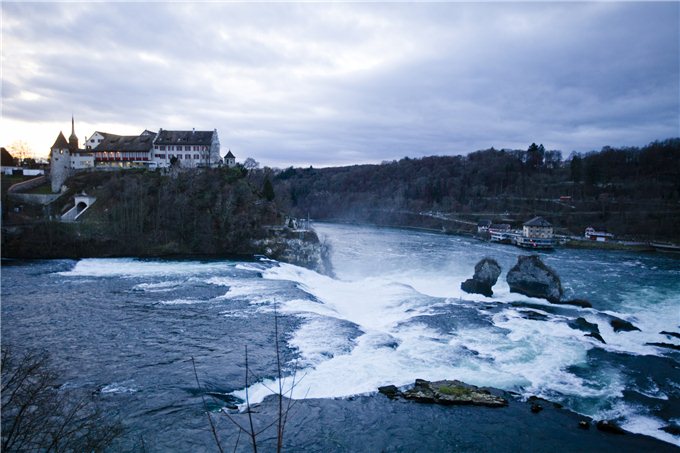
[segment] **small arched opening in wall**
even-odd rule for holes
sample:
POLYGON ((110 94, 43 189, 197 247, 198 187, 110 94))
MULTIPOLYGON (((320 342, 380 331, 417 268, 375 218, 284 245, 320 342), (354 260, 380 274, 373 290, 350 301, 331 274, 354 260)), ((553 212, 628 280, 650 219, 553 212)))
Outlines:
POLYGON ((88 205, 86 202, 82 201, 81 201, 77 203, 76 207, 76 211, 78 214, 88 207, 88 205))

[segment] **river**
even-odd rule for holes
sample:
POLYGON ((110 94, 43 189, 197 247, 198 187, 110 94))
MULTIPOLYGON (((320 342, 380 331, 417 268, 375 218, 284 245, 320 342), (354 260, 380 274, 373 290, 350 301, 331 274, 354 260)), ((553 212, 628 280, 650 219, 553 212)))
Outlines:
MULTIPOLYGON (((203 451, 212 448, 200 394, 211 394, 211 410, 242 403, 245 396, 245 348, 247 344, 250 376, 248 391, 251 403, 259 403, 277 387, 274 342, 275 311, 279 322, 285 390, 295 380, 294 398, 338 404, 374 393, 380 385, 408 385, 416 379, 458 379, 478 386, 490 386, 518 393, 523 398, 536 395, 561 404, 572 411, 598 419, 616 419, 625 429, 680 446, 680 438, 659 429, 669 424, 680 424, 680 352, 645 343, 680 343, 677 339, 659 332, 680 332, 680 260, 670 255, 563 249, 541 253, 542 260, 560 274, 567 297, 587 298, 594 307, 587 309, 555 305, 509 292, 504 276, 524 250, 460 237, 417 231, 317 223, 316 231, 332 248, 333 277, 271 260, 235 261, 100 259, 32 261, 2 261, 2 343, 19 348, 45 348, 62 371, 65 386, 92 390, 110 414, 122 420, 128 430, 116 450, 139 450, 140 441, 150 451, 203 451), (485 256, 494 257, 504 269, 491 298, 462 293, 459 283, 472 276, 475 263, 485 256), (604 344, 567 324, 579 316, 598 325, 604 344), (615 333, 608 321, 612 315, 632 322, 640 331, 615 333), (192 356, 201 384, 195 382, 192 356)), ((347 420, 330 418, 327 429, 339 451, 350 451, 353 433, 342 430, 347 420)), ((409 440, 392 432, 377 449, 409 450, 409 440)), ((296 446, 315 445, 298 427, 296 446)), ((421 451, 437 451, 441 444, 422 442, 421 451)), ((366 417, 361 408, 374 403, 357 403, 356 418, 366 417)))

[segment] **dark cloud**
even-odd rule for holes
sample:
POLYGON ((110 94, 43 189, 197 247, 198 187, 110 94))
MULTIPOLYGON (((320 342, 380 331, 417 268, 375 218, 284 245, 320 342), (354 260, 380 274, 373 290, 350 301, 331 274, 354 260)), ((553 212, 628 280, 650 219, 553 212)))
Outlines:
POLYGON ((605 145, 637 145, 680 134, 679 3, 607 3, 353 4, 80 3, 3 3, 3 118, 35 124, 66 120, 72 112, 89 123, 125 124, 143 128, 219 128, 222 147, 271 165, 324 165, 372 162, 432 154, 463 153, 491 146, 524 148, 533 141, 564 151, 593 149, 605 145))

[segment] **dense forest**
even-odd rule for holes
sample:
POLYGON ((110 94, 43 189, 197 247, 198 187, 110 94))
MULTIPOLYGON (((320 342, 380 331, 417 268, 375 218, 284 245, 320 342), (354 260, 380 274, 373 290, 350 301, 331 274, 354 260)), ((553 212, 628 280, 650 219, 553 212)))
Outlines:
POLYGON ((30 257, 147 256, 192 254, 209 255, 248 254, 259 252, 253 248, 253 241, 267 236, 266 226, 283 222, 280 213, 274 203, 266 199, 263 187, 256 187, 244 168, 221 168, 197 171, 164 173, 148 171, 102 172, 80 173, 68 180, 69 193, 53 204, 50 213, 30 212, 31 207, 25 205, 21 215, 12 215, 4 205, 3 256, 30 257), (72 208, 74 195, 83 192, 98 198, 96 202, 77 223, 65 223, 48 220, 72 208))
POLYGON ((644 147, 616 148, 606 147, 601 150, 582 154, 573 153, 564 161, 560 152, 547 150, 541 145, 532 144, 525 150, 482 150, 463 156, 435 156, 416 159, 407 158, 382 164, 316 169, 289 168, 282 171, 271 171, 278 205, 295 216, 390 225, 422 226, 457 231, 469 231, 480 218, 519 224, 535 215, 544 215, 564 234, 582 234, 586 226, 605 228, 622 238, 680 240, 680 138, 654 142, 644 147))

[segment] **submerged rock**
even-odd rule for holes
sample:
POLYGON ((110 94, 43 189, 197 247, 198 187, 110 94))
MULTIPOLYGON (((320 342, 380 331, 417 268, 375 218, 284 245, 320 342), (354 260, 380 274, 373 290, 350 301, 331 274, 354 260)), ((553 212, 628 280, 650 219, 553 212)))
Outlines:
POLYGON ((588 301, 584 299, 570 299, 572 300, 567 300, 556 302, 554 303, 558 303, 560 304, 577 306, 583 308, 592 308, 592 304, 588 301))
POLYGON ((647 342, 646 345, 649 345, 664 348, 680 351, 680 345, 672 344, 673 343, 653 342, 647 342))
POLYGON ((465 281, 461 284, 461 289, 469 293, 481 294, 490 297, 493 295, 492 287, 496 283, 501 272, 501 268, 497 261, 491 258, 484 258, 475 265, 475 272, 472 278, 465 281))
POLYGON ((447 405, 475 405, 491 407, 503 407, 508 405, 507 400, 501 397, 493 395, 487 390, 455 380, 447 380, 431 382, 421 379, 417 379, 413 388, 402 393, 403 398, 424 403, 433 403, 447 405))
POLYGON ((523 310, 519 312, 520 316, 525 319, 539 321, 544 321, 548 319, 549 318, 546 314, 533 310, 523 310))
POLYGON ((680 436, 680 425, 674 424, 670 424, 660 428, 659 429, 676 436, 680 436))
POLYGON ((588 322, 585 318, 580 317, 570 321, 567 324, 573 329, 582 331, 587 332, 586 336, 590 336, 606 344, 600 333, 598 324, 588 322))
POLYGON ((674 337, 680 339, 680 333, 666 331, 662 331, 659 333, 667 336, 674 337))
POLYGON ((559 303, 563 295, 563 291, 559 277, 556 272, 544 264, 538 256, 534 255, 527 256, 519 256, 517 264, 509 271, 506 278, 512 292, 523 294, 530 297, 534 297, 546 299, 553 303, 559 303))
POLYGON ((640 331, 640 329, 628 321, 619 318, 611 317, 610 324, 615 332, 626 331, 636 331, 634 330, 640 331))
POLYGON ((609 420, 601 420, 596 423, 597 429, 601 431, 619 435, 626 434, 626 431, 621 428, 616 422, 609 420))

